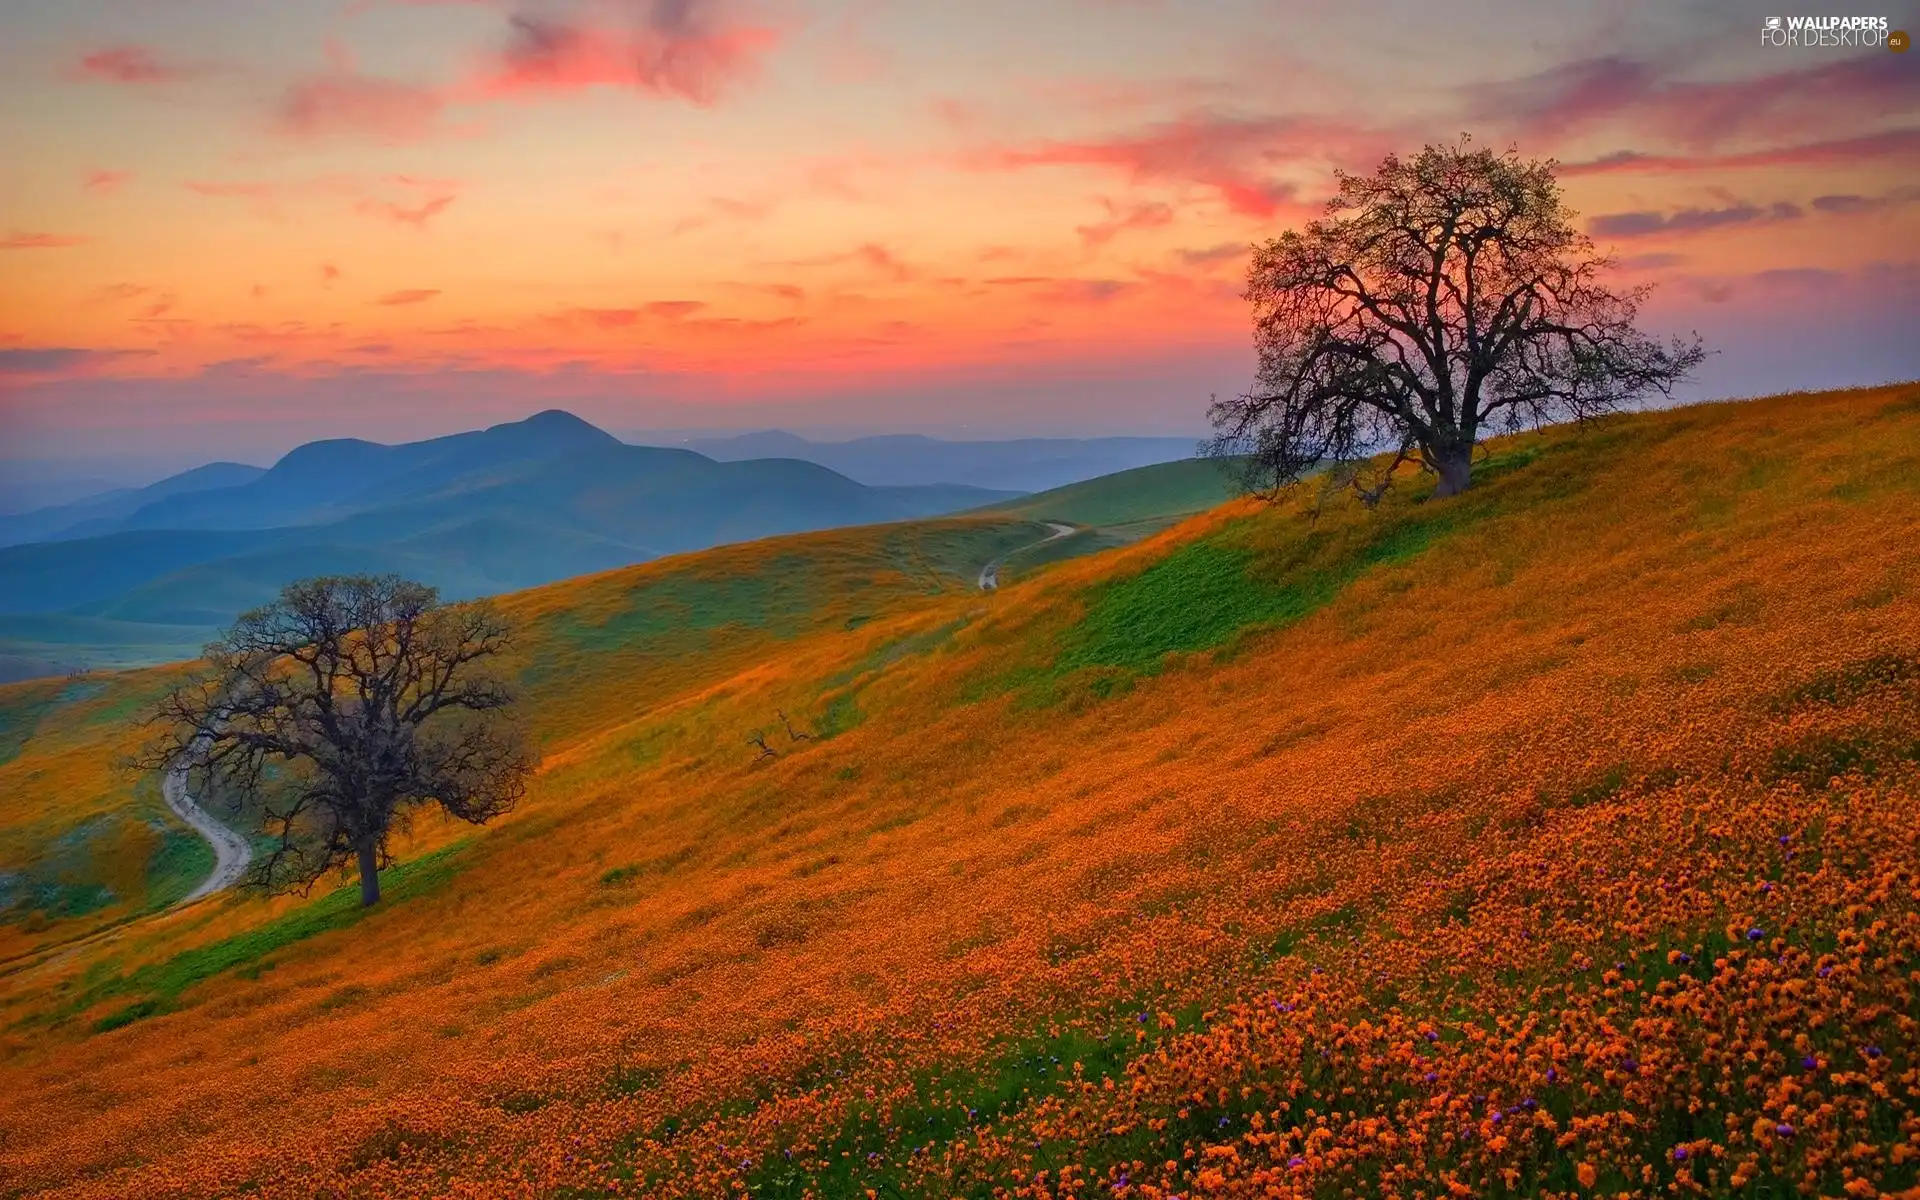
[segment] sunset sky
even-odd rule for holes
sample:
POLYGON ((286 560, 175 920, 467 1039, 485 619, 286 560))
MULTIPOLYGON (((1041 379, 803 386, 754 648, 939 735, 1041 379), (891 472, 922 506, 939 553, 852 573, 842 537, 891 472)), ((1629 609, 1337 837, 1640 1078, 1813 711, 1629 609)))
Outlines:
MULTIPOLYGON (((6 0, 0 23, 0 454, 143 454, 264 460, 308 437, 348 434, 398 441, 566 407, 613 430, 779 427, 824 434, 906 429, 975 437, 1031 433, 1199 433, 1208 394, 1248 383, 1245 247, 1318 212, 1336 167, 1367 170, 1385 153, 1459 135, 1560 160, 1570 199, 1627 283, 1660 283, 1644 324, 1666 334, 1698 329, 1716 350, 1693 395, 1722 396, 1920 376, 1920 53, 1762 46, 1758 4, 1169 0, 6 0)), ((1913 6, 1863 9, 1920 30, 1913 6)))

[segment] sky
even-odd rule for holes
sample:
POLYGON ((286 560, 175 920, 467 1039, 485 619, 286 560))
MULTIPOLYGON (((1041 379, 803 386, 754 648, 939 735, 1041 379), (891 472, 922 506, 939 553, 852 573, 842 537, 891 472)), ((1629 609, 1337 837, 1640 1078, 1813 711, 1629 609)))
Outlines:
MULTIPOLYGON (((823 436, 906 430, 958 436, 1203 433, 1207 398, 1250 383, 1247 247, 1318 215, 1338 169, 1367 171, 1385 155, 1459 137, 1558 161, 1569 201, 1626 286, 1657 284, 1642 324, 1663 335, 1697 330, 1714 350, 1689 399, 1920 377, 1920 55, 1859 46, 1766 46, 1760 4, 1454 0, 525 0, 5 0, 0 33, 0 459, 148 456, 265 461, 304 439, 341 434, 402 441, 565 407, 612 430, 787 428, 823 436)), ((1871 13, 1920 31, 1911 4, 1803 13, 1871 13)))

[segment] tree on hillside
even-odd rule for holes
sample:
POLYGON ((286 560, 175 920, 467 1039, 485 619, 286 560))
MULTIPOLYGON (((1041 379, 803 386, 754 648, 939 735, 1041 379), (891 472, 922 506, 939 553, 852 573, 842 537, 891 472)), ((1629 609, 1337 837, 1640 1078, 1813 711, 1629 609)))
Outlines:
POLYGON ((1213 454, 1236 459, 1249 489, 1270 495, 1321 466, 1333 466, 1369 500, 1376 499, 1396 468, 1411 460, 1439 477, 1435 496, 1453 495, 1470 486, 1475 445, 1486 436, 1615 411, 1655 391, 1665 395, 1703 359, 1700 341, 1660 343, 1633 325, 1648 288, 1612 291, 1603 280, 1611 263, 1576 229, 1555 177, 1555 163, 1472 148, 1465 137, 1458 145, 1429 146, 1409 161, 1390 155, 1371 176, 1340 174, 1325 216, 1255 248, 1246 295, 1254 310, 1257 381, 1245 395, 1212 403, 1213 454), (1393 455, 1387 476, 1365 487, 1354 468, 1363 459, 1381 453, 1393 455))
POLYGON ((193 795, 227 797, 239 811, 259 812, 274 846, 254 862, 248 882, 272 892, 307 891, 327 873, 351 863, 358 868, 363 906, 379 901, 379 870, 391 864, 389 838, 422 805, 435 804, 455 817, 478 825, 513 809, 533 761, 501 714, 513 698, 484 668, 509 646, 509 627, 485 604, 442 605, 435 589, 391 576, 319 577, 287 586, 275 602, 242 615, 224 637, 205 648, 207 668, 166 696, 154 718, 166 730, 137 762, 150 769, 187 770, 193 795))

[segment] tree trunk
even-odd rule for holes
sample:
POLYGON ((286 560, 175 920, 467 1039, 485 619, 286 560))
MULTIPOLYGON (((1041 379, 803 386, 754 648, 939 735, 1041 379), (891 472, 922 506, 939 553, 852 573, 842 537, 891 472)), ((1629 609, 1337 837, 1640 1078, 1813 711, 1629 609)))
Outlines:
POLYGON ((1449 448, 1434 457, 1434 465, 1440 481, 1432 495, 1438 499, 1462 493, 1470 486, 1472 463, 1472 446, 1462 448, 1449 448))
POLYGON ((361 888, 362 907, 369 907, 379 902, 380 892, 378 873, 377 839, 368 835, 360 839, 356 845, 361 888))

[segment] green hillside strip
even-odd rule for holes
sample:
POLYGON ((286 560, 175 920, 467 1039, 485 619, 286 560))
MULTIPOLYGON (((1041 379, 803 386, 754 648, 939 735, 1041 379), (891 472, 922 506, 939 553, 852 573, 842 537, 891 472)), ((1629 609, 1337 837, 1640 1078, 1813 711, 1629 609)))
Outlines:
POLYGON ((349 926, 404 899, 425 895, 445 885, 466 866, 466 839, 383 871, 382 882, 385 898, 379 909, 362 909, 358 882, 342 886, 315 901, 242 933, 184 951, 164 961, 92 983, 64 1009, 70 1016, 116 996, 138 996, 137 1000, 95 1022, 94 1032, 105 1032, 169 1010, 182 994, 198 983, 227 971, 268 968, 267 956, 297 942, 349 926))
POLYGON ((1237 494, 1236 485, 1220 463, 1209 459, 1188 459, 1133 469, 1062 487, 985 510, 997 514, 1091 526, 1118 526, 1188 515, 1214 508, 1237 494))

